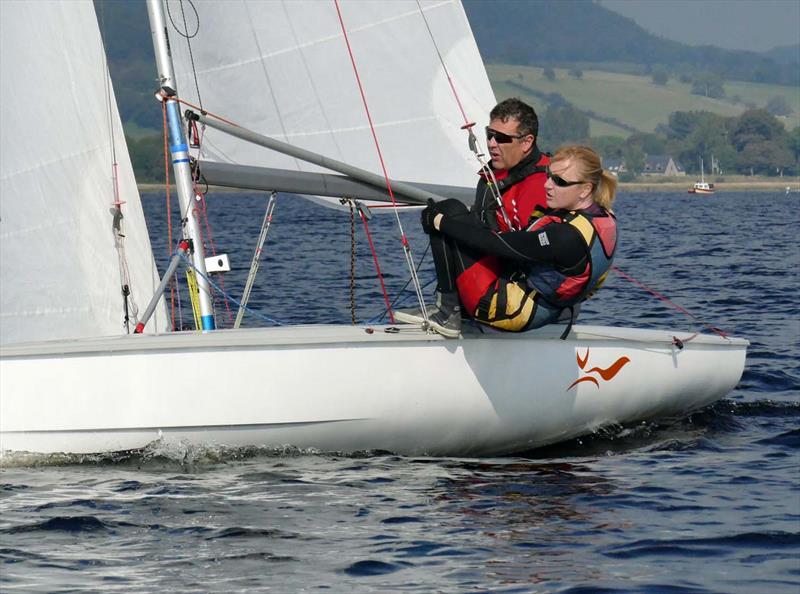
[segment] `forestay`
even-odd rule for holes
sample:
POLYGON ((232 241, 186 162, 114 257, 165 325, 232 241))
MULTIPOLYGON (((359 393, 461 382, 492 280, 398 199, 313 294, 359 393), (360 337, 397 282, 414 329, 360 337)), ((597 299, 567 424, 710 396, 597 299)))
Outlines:
MULTIPOLYGON (((104 58, 103 49, 92 2, 0 2, 0 209, 0 341, 4 344, 47 339, 87 337, 122 334, 124 311, 119 264, 113 229, 112 127, 117 159, 127 257, 134 297, 140 306, 146 305, 158 281, 142 210, 104 58)), ((165 329, 165 313, 160 312, 150 330, 165 329)))
MULTIPOLYGON (((186 39, 172 33, 172 51, 181 97, 198 104, 195 71, 204 108, 257 132, 380 174, 380 164, 334 1, 294 1, 196 3, 197 15, 184 6, 191 41, 194 72, 186 39)), ((438 47, 468 119, 483 129, 495 99, 462 5, 455 0, 421 2, 401 0, 385 2, 343 0, 339 5, 390 178, 394 179, 457 186, 474 186, 479 164, 468 148, 463 116, 437 52, 438 47)), ((203 141, 203 160, 305 171, 325 171, 300 161, 207 129, 203 141)), ((169 17, 176 27, 184 28, 180 5, 169 1, 169 17)))

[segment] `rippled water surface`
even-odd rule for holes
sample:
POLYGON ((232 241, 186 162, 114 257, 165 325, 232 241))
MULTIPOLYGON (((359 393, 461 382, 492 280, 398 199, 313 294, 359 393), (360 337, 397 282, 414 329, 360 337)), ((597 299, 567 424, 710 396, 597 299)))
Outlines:
MULTIPOLYGON (((751 340, 746 370, 739 386, 722 402, 683 418, 617 429, 513 457, 492 459, 410 458, 377 451, 348 456, 295 451, 158 448, 115 458, 21 458, 0 470, 0 591, 117 591, 548 592, 800 592, 800 299, 797 194, 725 193, 700 198, 683 194, 627 193, 617 200, 622 236, 617 266, 695 314, 696 322, 616 274, 583 310, 581 322, 645 327, 702 328, 702 321, 751 340)), ((289 197, 280 197, 251 305, 260 313, 283 322, 348 322, 350 318, 350 218, 289 197)), ((266 204, 265 195, 228 194, 209 197, 209 214, 217 248, 230 254, 235 270, 226 277, 226 291, 239 298, 266 204)), ((356 227, 355 274, 356 318, 365 322, 381 315, 383 301, 363 231, 356 227)), ((407 278, 394 216, 379 216, 369 223, 391 295, 396 296, 407 278)), ((144 196, 153 244, 162 260, 166 250, 163 196, 144 196)), ((414 213, 401 216, 417 258, 426 251, 414 213)), ((428 258, 420 272, 423 283, 433 279, 428 258)), ((226 305, 218 303, 220 323, 227 323, 226 305)), ((245 321, 260 326, 267 321, 250 314, 245 321)))

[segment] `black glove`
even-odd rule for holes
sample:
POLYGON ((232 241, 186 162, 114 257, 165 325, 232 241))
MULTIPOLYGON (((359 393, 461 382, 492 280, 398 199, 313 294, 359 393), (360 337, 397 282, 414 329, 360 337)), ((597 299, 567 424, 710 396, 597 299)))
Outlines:
POLYGON ((423 230, 426 234, 429 234, 436 231, 434 227, 434 219, 439 213, 436 203, 431 199, 429 199, 427 207, 421 211, 421 223, 423 230))

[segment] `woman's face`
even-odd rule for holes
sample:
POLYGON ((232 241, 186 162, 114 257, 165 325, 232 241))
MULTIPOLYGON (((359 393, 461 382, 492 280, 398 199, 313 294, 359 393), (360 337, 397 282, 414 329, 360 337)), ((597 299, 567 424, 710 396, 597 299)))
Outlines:
POLYGON ((592 204, 592 184, 583 180, 575 163, 570 159, 564 159, 550 163, 548 177, 545 186, 547 206, 555 209, 576 210, 588 207, 592 204))

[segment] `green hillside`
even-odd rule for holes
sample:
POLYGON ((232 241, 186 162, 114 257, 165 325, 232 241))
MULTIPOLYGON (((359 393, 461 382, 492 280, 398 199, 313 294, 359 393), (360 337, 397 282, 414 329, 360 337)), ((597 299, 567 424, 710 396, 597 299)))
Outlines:
POLYGON ((677 75, 702 76, 713 73, 725 80, 737 80, 795 86, 800 85, 800 61, 792 49, 778 50, 771 54, 729 50, 708 46, 699 47, 686 45, 651 34, 631 20, 605 7, 595 0, 464 0, 463 4, 472 27, 475 38, 485 62, 531 66, 568 68, 583 64, 582 68, 647 74, 658 68, 677 75))
POLYGON ((662 86, 653 83, 651 77, 606 72, 595 70, 584 70, 580 79, 570 76, 567 69, 554 69, 556 76, 552 81, 544 77, 543 68, 513 65, 489 64, 486 69, 498 100, 515 95, 529 101, 542 113, 547 105, 546 95, 556 93, 582 111, 591 111, 606 121, 590 116, 590 132, 593 137, 605 135, 628 136, 634 131, 653 132, 659 124, 665 124, 670 113, 677 111, 690 111, 705 110, 724 116, 738 116, 749 106, 764 107, 771 98, 778 96, 783 97, 794 113, 781 119, 788 131, 800 125, 800 88, 787 86, 733 81, 724 83, 726 98, 713 99, 691 94, 691 85, 672 79, 662 86))

